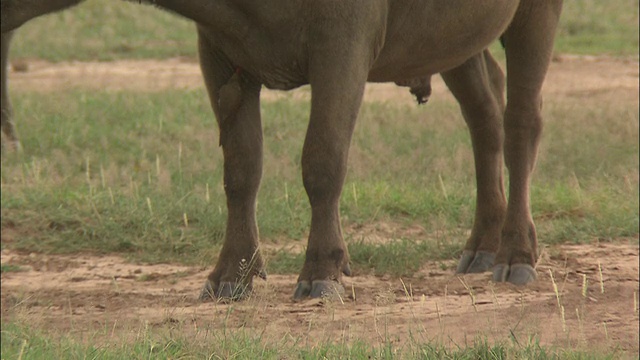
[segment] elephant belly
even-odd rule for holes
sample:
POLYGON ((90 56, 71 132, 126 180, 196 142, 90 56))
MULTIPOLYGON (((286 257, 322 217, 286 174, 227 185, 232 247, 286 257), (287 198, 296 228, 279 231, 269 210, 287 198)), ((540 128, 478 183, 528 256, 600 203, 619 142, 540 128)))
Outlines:
POLYGON ((513 0, 470 1, 466 0, 435 0, 428 2, 413 1, 421 6, 398 6, 411 1, 400 0, 393 3, 390 12, 384 44, 369 74, 369 81, 377 82, 400 81, 435 74, 456 67, 472 56, 482 51, 503 33, 509 25, 520 2, 513 0))

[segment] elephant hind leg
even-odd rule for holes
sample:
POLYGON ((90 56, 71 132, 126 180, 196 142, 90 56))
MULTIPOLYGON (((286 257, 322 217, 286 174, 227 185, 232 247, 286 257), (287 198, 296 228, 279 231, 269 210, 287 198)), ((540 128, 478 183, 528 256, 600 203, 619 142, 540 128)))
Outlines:
POLYGON ((496 257, 494 281, 507 281, 517 284, 525 284, 535 279, 535 266, 537 259, 537 236, 530 209, 530 180, 535 165, 540 137, 542 130, 541 101, 541 90, 552 55, 554 37, 562 6, 562 0, 544 1, 532 1, 522 3, 510 27, 504 35, 504 39, 507 62, 507 103, 504 122, 505 140, 505 160, 509 173, 509 197, 506 216, 502 231, 502 243, 496 257))
POLYGON ((477 198, 474 225, 470 236, 467 241, 457 269, 457 273, 474 273, 488 271, 493 265, 494 259, 500 245, 500 238, 502 226, 506 212, 506 200, 503 182, 503 140, 502 121, 504 109, 503 93, 504 87, 504 76, 501 69, 487 50, 475 56, 460 66, 442 74, 443 79, 458 101, 471 135, 474 154, 477 186, 477 198))

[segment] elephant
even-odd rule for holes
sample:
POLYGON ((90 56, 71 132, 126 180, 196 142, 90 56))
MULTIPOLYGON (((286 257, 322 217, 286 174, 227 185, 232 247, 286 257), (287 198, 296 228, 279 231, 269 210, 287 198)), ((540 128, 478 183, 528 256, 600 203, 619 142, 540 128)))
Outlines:
POLYGON ((311 221, 305 259, 293 295, 295 300, 343 291, 341 276, 350 274, 349 258, 340 223, 339 203, 346 172, 350 143, 366 82, 393 82, 417 86, 417 90, 426 90, 430 76, 440 73, 459 104, 471 134, 477 180, 477 202, 474 224, 457 267, 459 273, 483 272, 492 269, 494 281, 526 284, 536 279, 537 238, 530 207, 530 184, 542 131, 541 90, 552 55, 554 39, 562 8, 562 0, 490 0, 479 2, 459 0, 276 0, 261 2, 246 0, 142 0, 190 19, 197 24, 200 63, 213 110, 218 122, 224 161, 224 184, 228 213, 225 237, 218 261, 205 284, 201 298, 240 298, 250 292, 254 276, 264 276, 264 262, 260 253, 256 217, 256 200, 262 172, 262 130, 260 114, 260 91, 263 86, 273 89, 288 90, 307 84, 311 86, 311 110, 302 156, 302 179, 311 207, 311 221), (507 80, 495 59, 485 49, 500 37, 506 52, 507 80), (509 172, 508 200, 504 192, 503 161, 509 172), (503 99, 505 84, 507 102, 503 99))
MULTIPOLYGON (((525 285, 536 279, 537 237, 530 207, 530 186, 543 126, 541 90, 552 55, 555 35, 562 8, 562 0, 315 0, 141 0, 146 3, 188 18, 196 23, 200 64, 212 108, 218 123, 224 160, 224 185, 228 215, 224 240, 218 261, 205 282, 200 299, 241 299, 251 293, 254 276, 266 277, 265 264, 260 251, 256 209, 256 199, 261 179, 263 142, 260 108, 260 88, 288 90, 307 84, 311 86, 311 110, 302 156, 302 180, 311 208, 311 220, 305 259, 293 293, 293 299, 315 298, 343 292, 342 276, 351 274, 348 251, 342 233, 339 204, 346 173, 351 138, 367 82, 390 82, 409 87, 419 102, 426 101, 430 93, 429 79, 438 72, 458 102, 470 132, 474 154, 477 188, 475 219, 457 267, 457 273, 477 273, 491 270, 494 281, 525 285), (506 76, 487 48, 496 39, 502 40, 506 58, 506 76), (508 197, 505 193, 503 163, 509 174, 508 197)), ((3 5, 3 33, 5 17, 3 5)))

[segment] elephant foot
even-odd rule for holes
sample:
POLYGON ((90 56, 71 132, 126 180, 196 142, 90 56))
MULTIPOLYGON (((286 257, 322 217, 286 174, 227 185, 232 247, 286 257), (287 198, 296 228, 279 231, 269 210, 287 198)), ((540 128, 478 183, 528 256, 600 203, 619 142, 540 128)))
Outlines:
POLYGON ((493 266, 496 255, 493 253, 485 251, 478 251, 476 252, 468 250, 464 250, 458 264, 457 268, 456 273, 460 274, 465 273, 481 273, 490 270, 493 266))
MULTIPOLYGON (((252 281, 246 283, 230 281, 221 281, 217 283, 208 278, 203 287, 199 296, 199 300, 204 302, 211 301, 238 301, 246 299, 252 292, 252 281)), ((257 276, 266 281, 267 276, 265 271, 260 271, 257 276)))
POLYGON ((217 286, 213 285, 210 280, 207 280, 199 296, 199 300, 205 302, 213 300, 214 301, 237 301, 245 299, 252 293, 252 285, 233 282, 220 282, 217 286))
POLYGON ((525 285, 535 280, 537 276, 534 267, 528 264, 514 264, 510 265, 506 264, 497 264, 493 269, 493 282, 509 282, 516 285, 525 285))
POLYGON ((313 298, 325 298, 342 297, 345 292, 344 288, 339 282, 331 280, 316 280, 311 282, 303 280, 304 281, 299 281, 294 292, 293 299, 296 300, 301 300, 308 297, 313 298))
POLYGON ((352 272, 349 263, 348 253, 342 248, 338 248, 321 257, 317 253, 308 251, 306 260, 298 280, 293 296, 293 300, 301 300, 305 298, 339 298, 346 292, 341 282, 342 275, 351 276, 352 272))

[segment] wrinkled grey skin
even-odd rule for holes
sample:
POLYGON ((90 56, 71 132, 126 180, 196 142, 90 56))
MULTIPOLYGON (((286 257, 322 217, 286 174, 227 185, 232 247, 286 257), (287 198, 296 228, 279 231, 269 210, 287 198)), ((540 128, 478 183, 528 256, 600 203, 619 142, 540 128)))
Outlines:
POLYGON ((81 0, 0 0, 1 32, 1 71, 0 84, 1 90, 0 97, 1 101, 0 108, 1 113, 0 126, 3 134, 7 142, 8 148, 19 150, 20 144, 12 117, 12 108, 8 93, 7 81, 8 59, 10 44, 13 35, 13 31, 29 20, 36 17, 67 8, 81 2, 81 0))
POLYGON ((366 82, 393 82, 410 87, 419 102, 430 95, 429 78, 439 72, 458 101, 471 133, 477 180, 477 201, 475 221, 458 266, 458 273, 484 272, 492 268, 494 280, 524 285, 536 278, 537 238, 530 210, 529 189, 542 127, 541 110, 541 89, 551 57, 554 38, 563 0, 278 0, 262 1, 240 0, 154 0, 143 1, 192 19, 197 23, 200 62, 213 109, 219 125, 224 158, 224 185, 227 198, 228 218, 225 238, 218 262, 205 284, 201 298, 241 298, 250 292, 253 276, 264 276, 264 263, 260 254, 255 212, 257 195, 262 173, 262 130, 260 114, 260 91, 262 87, 286 90, 310 83, 312 92, 311 113, 302 156, 303 181, 312 209, 311 224, 305 260, 294 294, 296 299, 342 293, 340 282, 343 273, 349 275, 349 257, 340 226, 339 202, 346 171, 349 146, 366 82), (501 35, 505 46, 507 65, 506 91, 508 102, 504 101, 505 76, 485 47, 501 35), (508 168, 510 178, 508 201, 503 184, 503 160, 508 168))

